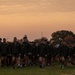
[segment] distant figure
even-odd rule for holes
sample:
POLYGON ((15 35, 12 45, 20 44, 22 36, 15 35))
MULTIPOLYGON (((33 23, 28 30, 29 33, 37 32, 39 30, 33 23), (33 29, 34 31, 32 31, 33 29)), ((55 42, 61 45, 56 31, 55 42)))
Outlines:
POLYGON ((71 52, 71 62, 74 66, 75 64, 75 43, 72 47, 71 52))
POLYGON ((69 54, 69 48, 65 43, 65 41, 62 41, 62 43, 59 48, 59 52, 60 58, 61 68, 64 69, 64 67, 68 66, 67 65, 67 61, 69 54))
POLYGON ((0 54, 1 56, 2 46, 2 38, 0 38, 0 54))
POLYGON ((46 63, 45 57, 47 57, 46 52, 46 41, 42 39, 40 44, 38 48, 39 50, 39 56, 40 68, 45 68, 43 67, 47 64, 46 63))
POLYGON ((2 66, 2 52, 1 54, 2 50, 2 38, 0 38, 0 51, 1 59, 0 57, 1 63, 2 66))
POLYGON ((21 66, 23 67, 24 66, 28 66, 29 61, 28 52, 30 49, 30 45, 27 37, 26 34, 23 38, 23 42, 21 46, 21 66))
POLYGON ((8 51, 7 56, 7 67, 12 66, 12 42, 7 41, 8 46, 8 50, 7 53, 8 51))
POLYGON ((3 38, 2 48, 1 53, 1 66, 4 67, 7 65, 7 55, 8 45, 6 41, 6 38, 3 38))
POLYGON ((13 68, 15 68, 19 66, 20 62, 20 59, 19 61, 20 58, 19 59, 20 52, 20 44, 18 42, 16 37, 15 36, 12 44, 12 62, 13 68))
POLYGON ((23 41, 28 42, 30 41, 28 39, 27 36, 26 34, 23 38, 23 41))

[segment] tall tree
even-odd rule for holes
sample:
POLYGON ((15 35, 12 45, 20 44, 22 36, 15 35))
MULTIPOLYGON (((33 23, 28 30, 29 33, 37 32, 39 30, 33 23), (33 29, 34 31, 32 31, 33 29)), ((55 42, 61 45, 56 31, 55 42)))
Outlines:
POLYGON ((60 30, 62 31, 57 31, 51 34, 53 35, 51 35, 52 37, 50 41, 52 44, 57 44, 61 43, 62 40, 67 41, 65 42, 69 44, 70 43, 75 43, 75 35, 72 31, 64 30, 60 30))

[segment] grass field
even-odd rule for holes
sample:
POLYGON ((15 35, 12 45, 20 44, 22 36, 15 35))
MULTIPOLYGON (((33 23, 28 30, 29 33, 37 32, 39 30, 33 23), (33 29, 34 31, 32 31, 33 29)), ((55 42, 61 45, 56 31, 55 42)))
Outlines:
POLYGON ((62 69, 61 70, 60 65, 51 65, 53 66, 43 68, 41 69, 37 66, 28 67, 22 68, 20 68, 14 69, 10 67, 8 68, 0 68, 0 75, 75 75, 75 66, 69 66, 64 69, 62 69))

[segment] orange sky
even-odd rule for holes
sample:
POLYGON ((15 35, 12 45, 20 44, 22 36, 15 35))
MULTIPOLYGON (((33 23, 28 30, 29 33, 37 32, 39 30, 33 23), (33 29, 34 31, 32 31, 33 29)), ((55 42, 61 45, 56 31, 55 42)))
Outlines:
POLYGON ((31 40, 35 40, 33 39, 41 37, 41 32, 43 32, 43 36, 45 36, 49 38, 51 37, 51 33, 55 32, 53 31, 62 30, 70 30, 74 32, 75 34, 75 26, 74 28, 75 22, 75 0, 10 0, 12 1, 8 0, 0 0, 0 37, 5 37, 10 40, 15 36, 19 37, 17 38, 21 38, 26 34, 27 34, 29 39, 31 40))

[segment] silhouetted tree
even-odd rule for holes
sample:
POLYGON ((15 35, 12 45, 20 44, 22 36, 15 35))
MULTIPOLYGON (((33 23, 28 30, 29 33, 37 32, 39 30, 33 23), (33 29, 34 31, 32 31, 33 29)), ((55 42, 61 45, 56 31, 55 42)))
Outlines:
POLYGON ((72 31, 64 30, 60 30, 62 31, 57 31, 51 34, 53 35, 51 35, 52 37, 50 41, 52 44, 57 44, 61 43, 62 40, 67 41, 65 42, 70 43, 75 42, 74 38, 75 40, 75 35, 72 31))

